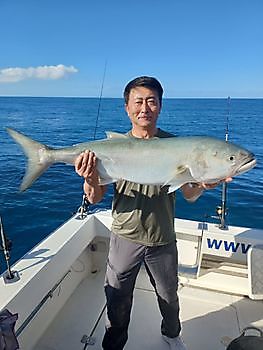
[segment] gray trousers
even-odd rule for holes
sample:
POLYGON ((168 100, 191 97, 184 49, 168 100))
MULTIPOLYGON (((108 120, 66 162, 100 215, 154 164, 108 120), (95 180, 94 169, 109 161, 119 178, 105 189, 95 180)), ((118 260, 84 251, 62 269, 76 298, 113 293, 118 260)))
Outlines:
POLYGON ((132 242, 116 235, 112 233, 110 244, 105 283, 105 290, 107 305, 106 326, 106 330, 102 344, 103 349, 108 350, 122 350, 127 342, 128 336, 128 329, 133 298, 133 293, 137 276, 143 262, 156 293, 160 311, 162 316, 161 333, 172 338, 178 336, 181 330, 179 315, 179 305, 177 293, 178 283, 177 269, 178 265, 178 259, 176 242, 161 246, 151 247, 132 242))

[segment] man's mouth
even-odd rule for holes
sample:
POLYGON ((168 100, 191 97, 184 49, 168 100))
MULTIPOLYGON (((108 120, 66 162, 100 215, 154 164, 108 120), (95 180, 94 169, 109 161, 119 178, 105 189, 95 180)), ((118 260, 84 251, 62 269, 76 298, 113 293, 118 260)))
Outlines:
POLYGON ((150 120, 152 119, 151 116, 139 116, 139 119, 150 120))

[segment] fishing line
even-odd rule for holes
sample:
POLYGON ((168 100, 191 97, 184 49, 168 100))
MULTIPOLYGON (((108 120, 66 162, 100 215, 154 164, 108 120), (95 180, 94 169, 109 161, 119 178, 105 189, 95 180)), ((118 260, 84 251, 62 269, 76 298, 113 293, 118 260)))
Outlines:
POLYGON ((101 88, 100 93, 98 108, 97 113, 95 127, 93 136, 93 140, 95 140, 96 139, 96 135, 98 126, 98 122, 100 113, 102 97, 104 86, 105 79, 106 73, 107 63, 107 59, 105 62, 103 76, 101 88))

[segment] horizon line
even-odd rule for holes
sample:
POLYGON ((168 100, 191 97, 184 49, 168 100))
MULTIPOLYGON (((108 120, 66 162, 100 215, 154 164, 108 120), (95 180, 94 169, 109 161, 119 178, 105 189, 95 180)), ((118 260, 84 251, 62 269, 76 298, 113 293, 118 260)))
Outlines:
MULTIPOLYGON (((98 99, 101 97, 97 96, 51 96, 45 95, 47 96, 29 95, 0 95, 0 99, 1 97, 28 98, 84 98, 82 99, 89 98, 98 99)), ((234 99, 263 99, 263 97, 232 97, 228 95, 229 96, 221 97, 202 97, 198 96, 194 97, 178 97, 180 96, 174 97, 164 97, 162 98, 163 100, 168 99, 229 99, 227 98, 234 99)), ((105 99, 124 99, 122 96, 120 97, 103 96, 100 98, 105 99)))

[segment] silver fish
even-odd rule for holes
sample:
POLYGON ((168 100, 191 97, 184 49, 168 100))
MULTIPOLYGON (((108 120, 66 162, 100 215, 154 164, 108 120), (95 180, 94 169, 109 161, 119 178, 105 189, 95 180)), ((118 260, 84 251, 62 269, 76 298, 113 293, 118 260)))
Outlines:
POLYGON ((57 149, 51 148, 32 139, 12 129, 7 128, 8 133, 22 148, 28 159, 27 169, 19 190, 24 191, 32 185, 35 180, 41 176, 44 171, 53 164, 60 162, 73 165, 76 158, 80 153, 88 149, 94 152, 97 158, 97 167, 101 184, 109 184, 121 179, 143 184, 170 185, 169 192, 174 191, 186 183, 214 183, 226 178, 235 176, 247 171, 256 165, 256 160, 253 154, 247 150, 231 143, 220 140, 216 138, 201 136, 141 139, 132 138, 126 135, 108 131, 106 139, 86 142, 68 147, 57 149))

